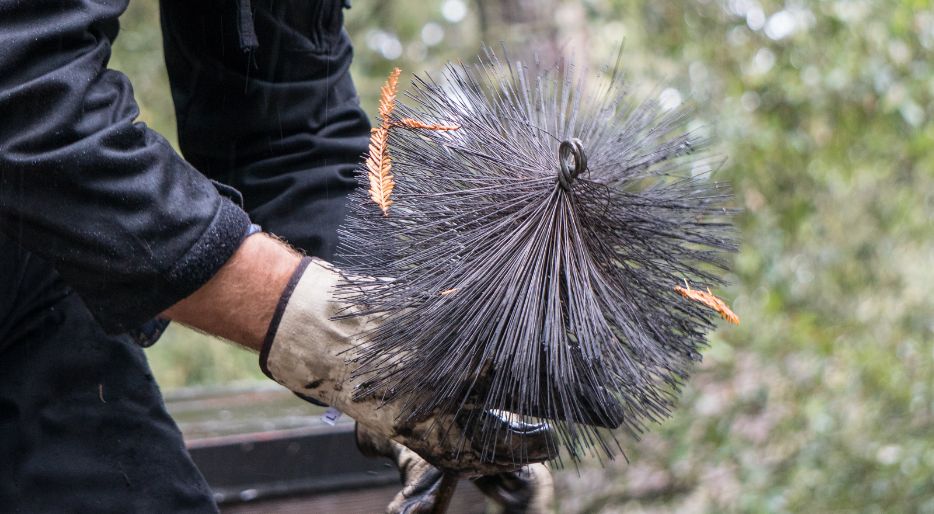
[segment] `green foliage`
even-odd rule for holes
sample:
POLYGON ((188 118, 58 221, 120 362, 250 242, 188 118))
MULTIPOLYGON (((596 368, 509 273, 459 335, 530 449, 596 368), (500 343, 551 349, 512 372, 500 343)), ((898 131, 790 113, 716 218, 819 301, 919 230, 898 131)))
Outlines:
POLYGON ((174 110, 168 84, 168 78, 163 58, 158 2, 146 1, 133 1, 120 20, 122 28, 113 52, 110 67, 125 73, 131 80, 140 109, 139 119, 163 135, 175 145, 177 138, 174 110))
MULTIPOLYGON (((577 63, 595 68, 613 61, 619 43, 625 39, 624 64, 640 95, 667 89, 697 106, 698 117, 728 158, 718 177, 733 183, 744 214, 739 218, 743 247, 736 260, 734 285, 721 293, 743 319, 740 328, 726 327, 714 334, 705 361, 687 387, 675 416, 638 443, 624 440, 630 462, 614 461, 605 469, 588 466, 561 475, 561 512, 934 512, 934 300, 928 290, 934 283, 934 128, 934 11, 928 2, 701 0, 696 2, 599 0, 554 1, 553 15, 539 26, 509 33, 489 32, 488 42, 523 40, 515 34, 545 30, 578 54, 577 63)), ((477 6, 488 2, 397 0, 393 2, 358 2, 347 14, 347 26, 356 43, 355 77, 367 112, 374 112, 378 86, 396 64, 406 72, 437 72, 447 58, 472 59, 480 45, 477 6), (422 36, 429 21, 442 30, 444 39, 429 47, 422 36), (452 2, 468 7, 466 17, 455 23, 443 17, 452 2)), ((153 6, 135 1, 114 60, 133 77, 143 106, 142 118, 167 134, 172 131, 153 6)), ((176 332, 149 352, 162 383, 174 385, 256 376, 254 357, 211 342, 176 332)))
MULTIPOLYGON (((675 417, 641 444, 629 444, 632 464, 610 467, 621 488, 588 496, 570 493, 569 510, 697 511, 790 512, 934 512, 934 452, 932 448, 934 393, 933 300, 927 289, 934 283, 933 213, 934 82, 929 56, 934 44, 934 14, 909 3, 831 2, 759 2, 752 0, 683 5, 665 2, 624 3, 594 2, 598 20, 619 19, 627 40, 627 53, 646 77, 674 75, 674 86, 698 104, 700 117, 714 124, 722 150, 729 158, 719 177, 732 182, 746 213, 739 219, 744 244, 736 263, 736 284, 725 293, 744 322, 738 329, 724 328, 717 334, 697 376, 691 382, 675 417)), ((575 492, 581 483, 570 476, 565 485, 575 492)))
POLYGON ((159 384, 164 389, 196 385, 212 385, 245 380, 261 380, 265 378, 258 366, 258 355, 226 342, 203 335, 177 325, 172 325, 155 346, 147 352, 150 363, 159 384))

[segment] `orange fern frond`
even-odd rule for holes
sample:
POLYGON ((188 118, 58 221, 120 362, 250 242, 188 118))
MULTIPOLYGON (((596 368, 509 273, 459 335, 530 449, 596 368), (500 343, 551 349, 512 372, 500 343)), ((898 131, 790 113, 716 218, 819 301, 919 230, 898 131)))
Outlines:
POLYGON ((391 204, 391 194, 395 185, 391 171, 391 159, 388 147, 389 129, 391 125, 390 118, 395 106, 396 94, 401 70, 395 67, 380 90, 379 111, 381 126, 371 130, 368 155, 365 163, 368 173, 370 198, 380 207, 384 216, 388 216, 388 211, 391 204))
POLYGON ((710 308, 718 312, 722 318, 732 324, 739 325, 740 321, 739 317, 729 308, 726 303, 711 293, 708 287, 708 291, 692 290, 685 280, 685 287, 675 286, 673 289, 687 299, 701 303, 710 308))
POLYGON ((370 185, 369 191, 371 199, 380 207, 384 216, 388 216, 388 210, 392 203, 391 194, 395 185, 391 171, 391 158, 388 152, 388 130, 381 127, 372 129, 366 166, 370 185))
POLYGON ((378 110, 383 128, 388 128, 390 117, 394 109, 395 105, 399 76, 400 78, 401 69, 397 67, 392 70, 380 91, 380 97, 378 110))
POLYGON ((389 153, 388 142, 390 128, 399 126, 408 128, 434 130, 457 130, 461 127, 455 125, 433 124, 425 123, 409 118, 404 118, 394 123, 391 119, 395 106, 399 78, 401 73, 401 68, 394 68, 381 88, 378 110, 380 119, 380 126, 371 130, 368 156, 365 163, 368 173, 370 198, 381 208, 384 216, 388 216, 389 208, 392 204, 391 195, 395 185, 391 171, 391 158, 389 153))
POLYGON ((461 129, 459 125, 451 124, 442 124, 426 123, 410 118, 402 118, 392 125, 413 129, 422 129, 438 131, 452 131, 461 129))

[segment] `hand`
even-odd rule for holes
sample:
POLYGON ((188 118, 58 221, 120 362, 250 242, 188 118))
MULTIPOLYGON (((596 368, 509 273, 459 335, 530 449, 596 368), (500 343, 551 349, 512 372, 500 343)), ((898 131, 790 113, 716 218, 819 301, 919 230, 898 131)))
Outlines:
MULTIPOLYGON (((403 486, 387 507, 387 514, 416 514, 433 512, 441 486, 443 473, 409 449, 395 442, 380 436, 358 424, 356 428, 356 439, 358 447, 363 454, 370 457, 386 457, 392 460, 398 468, 403 486)), ((541 464, 533 464, 514 471, 479 477, 472 480, 484 495, 496 504, 502 514, 542 514, 550 511, 553 500, 553 483, 547 467, 541 464)))
POLYGON ((433 512, 443 478, 443 473, 423 459, 415 452, 396 442, 381 436, 357 423, 355 427, 355 433, 357 445, 361 452, 368 457, 386 457, 393 461, 399 471, 403 488, 395 496, 386 509, 387 514, 417 514, 433 512))
POLYGON ((347 361, 354 337, 376 322, 368 317, 333 318, 343 312, 345 306, 331 296, 340 276, 338 271, 322 260, 302 258, 281 241, 263 234, 246 238, 235 254, 208 283, 164 312, 166 317, 261 352, 260 364, 266 374, 303 397, 310 397, 330 404, 386 437, 399 441, 444 470, 466 476, 497 473, 518 468, 517 462, 540 462, 554 457, 557 445, 548 426, 515 423, 489 413, 464 408, 460 417, 443 413, 428 418, 404 422, 407 417, 397 401, 384 405, 377 397, 353 398, 361 381, 350 376, 353 366, 347 361), (480 416, 497 435, 493 457, 485 457, 475 448, 466 446, 461 420, 470 416, 480 416))
POLYGON ((344 412, 378 436, 395 440, 445 472, 467 477, 494 474, 514 470, 527 463, 544 461, 556 456, 557 442, 548 425, 531 425, 511 421, 508 416, 501 416, 465 405, 459 414, 444 413, 413 420, 404 409, 404 401, 383 402, 376 394, 354 395, 364 389, 362 378, 352 376, 354 365, 348 361, 352 356, 354 337, 374 327, 378 320, 371 316, 339 317, 347 314, 347 306, 332 295, 340 279, 338 270, 319 259, 305 259, 285 289, 261 355, 261 366, 267 375, 300 395, 322 401, 344 412), (496 437, 492 451, 482 452, 464 432, 463 421, 477 415, 496 437))

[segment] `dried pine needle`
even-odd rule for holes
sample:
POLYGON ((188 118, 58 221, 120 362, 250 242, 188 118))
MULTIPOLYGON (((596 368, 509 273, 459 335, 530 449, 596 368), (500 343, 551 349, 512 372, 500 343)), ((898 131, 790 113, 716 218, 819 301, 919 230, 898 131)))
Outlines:
POLYGON ((685 280, 685 287, 675 286, 673 289, 687 299, 695 301, 703 304, 719 313, 722 318, 730 323, 737 325, 740 323, 739 317, 732 311, 726 303, 711 293, 709 289, 705 291, 691 289, 685 280))
POLYGON ((410 118, 403 118, 393 125, 413 129, 421 129, 439 131, 450 131, 459 130, 461 126, 454 124, 446 124, 426 123, 410 118))

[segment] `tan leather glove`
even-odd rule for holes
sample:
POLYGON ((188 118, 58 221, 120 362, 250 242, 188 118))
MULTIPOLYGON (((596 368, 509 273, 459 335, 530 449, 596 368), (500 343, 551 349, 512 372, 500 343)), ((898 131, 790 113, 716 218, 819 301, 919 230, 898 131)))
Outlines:
POLYGON ((555 457, 557 444, 548 426, 516 423, 492 413, 463 410, 460 418, 448 413, 408 422, 399 402, 383 403, 373 395, 354 399, 354 391, 361 387, 363 379, 350 377, 354 367, 348 360, 353 354, 354 337, 372 327, 377 320, 370 316, 336 317, 348 313, 347 306, 333 297, 334 288, 340 280, 339 270, 324 261, 306 257, 294 274, 280 301, 269 330, 260 358, 261 367, 268 376, 300 395, 322 401, 342 411, 376 434, 398 441, 444 471, 467 477, 493 474, 517 469, 516 461, 539 462, 555 457), (479 449, 465 444, 466 438, 459 420, 472 415, 486 416, 496 431, 495 452, 492 458, 483 457, 479 449))
POLYGON ((415 452, 400 444, 377 434, 357 423, 356 428, 356 441, 361 453, 369 457, 386 457, 393 461, 399 471, 402 488, 395 496, 386 509, 387 514, 417 514, 433 512, 443 477, 443 473, 423 459, 415 452))

